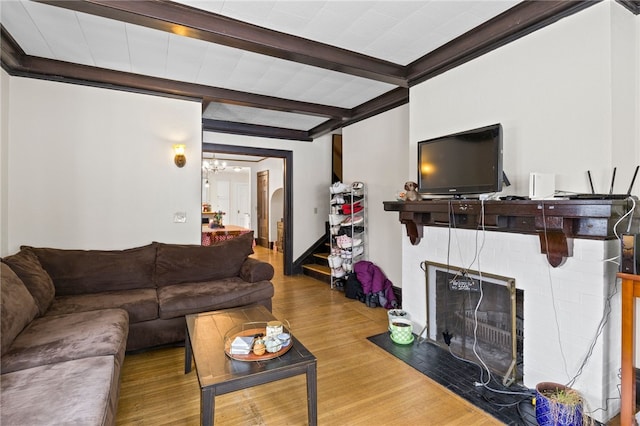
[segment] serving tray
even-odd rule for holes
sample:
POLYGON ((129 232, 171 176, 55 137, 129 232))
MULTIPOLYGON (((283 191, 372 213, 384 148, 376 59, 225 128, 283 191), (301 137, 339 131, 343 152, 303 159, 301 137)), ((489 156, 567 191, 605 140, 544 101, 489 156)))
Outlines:
MULTIPOLYGON (((226 355, 231 358, 240 361, 245 361, 249 362, 256 361, 263 361, 272 359, 281 356, 290 350, 293 345, 292 339, 290 340, 288 345, 283 347, 278 351, 273 353, 267 352, 261 355, 257 355, 250 351, 249 354, 231 354, 231 342, 238 336, 254 336, 258 334, 266 335, 266 322, 250 322, 234 327, 226 333, 224 338, 225 342, 224 350, 226 355)), ((284 332, 291 334, 286 328, 283 328, 284 332)))

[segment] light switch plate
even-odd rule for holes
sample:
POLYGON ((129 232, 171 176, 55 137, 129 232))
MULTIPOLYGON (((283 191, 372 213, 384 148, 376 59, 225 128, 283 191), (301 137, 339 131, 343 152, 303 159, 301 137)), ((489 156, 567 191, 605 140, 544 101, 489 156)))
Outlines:
POLYGON ((186 212, 178 212, 174 213, 174 223, 185 223, 186 221, 186 212))

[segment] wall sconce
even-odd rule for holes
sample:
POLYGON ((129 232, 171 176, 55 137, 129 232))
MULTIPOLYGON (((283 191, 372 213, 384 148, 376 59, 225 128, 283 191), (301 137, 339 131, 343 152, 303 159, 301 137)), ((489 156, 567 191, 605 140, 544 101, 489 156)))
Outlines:
POLYGON ((174 163, 175 163, 177 167, 182 168, 186 163, 185 149, 185 145, 183 144, 177 144, 173 146, 173 147, 175 155, 174 159, 174 163))

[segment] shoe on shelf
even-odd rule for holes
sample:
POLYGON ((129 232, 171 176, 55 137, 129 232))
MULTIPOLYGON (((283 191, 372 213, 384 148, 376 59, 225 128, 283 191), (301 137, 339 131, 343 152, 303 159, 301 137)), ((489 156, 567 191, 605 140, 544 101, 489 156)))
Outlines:
POLYGON ((339 248, 343 248, 343 245, 347 243, 347 240, 349 237, 345 235, 340 235, 335 238, 336 244, 339 248))
POLYGON ((364 194, 364 184, 361 182, 354 182, 352 185, 351 190, 352 188, 352 194, 355 196, 363 196, 364 194))
POLYGON ((341 255, 331 255, 327 257, 328 264, 330 268, 337 268, 341 266, 343 262, 343 259, 339 256, 341 255))
POLYGON ((344 216, 342 215, 334 214, 330 214, 329 217, 329 222, 331 226, 340 225, 341 225, 344 220, 344 216))
POLYGON ((331 235, 347 235, 351 237, 358 234, 362 234, 364 232, 364 228, 361 226, 340 226, 340 228, 336 233, 331 235))
POLYGON ((343 198, 346 204, 354 204, 354 205, 361 202, 363 199, 363 197, 361 196, 351 196, 353 195, 347 193, 343 195, 343 198))
POLYGON ((349 226, 356 225, 362 223, 364 219, 363 216, 359 215, 355 215, 353 216, 349 216, 344 220, 341 222, 341 226, 349 226))
POLYGON ((342 267, 337 267, 339 268, 332 269, 332 276, 337 278, 341 278, 345 276, 346 273, 342 267))
POLYGON ((363 241, 361 239, 357 238, 352 238, 350 242, 347 243, 349 244, 348 248, 353 248, 362 245, 363 241))
POLYGON ((360 245, 353 247, 351 254, 352 258, 354 258, 363 254, 364 253, 364 249, 362 245, 360 245))
POLYGON ((346 248, 350 248, 361 245, 362 244, 362 240, 357 238, 352 239, 352 238, 346 235, 341 235, 336 238, 336 241, 339 247, 344 249, 346 248))
POLYGON ((350 204, 345 204, 342 206, 342 210, 344 214, 358 213, 359 212, 363 210, 363 207, 361 202, 356 202, 358 203, 350 204))
POLYGON ((332 204, 330 205, 340 205, 345 204, 345 200, 342 194, 337 194, 333 196, 330 203, 332 204))
POLYGON ((333 194, 339 194, 345 192, 349 190, 349 186, 339 181, 334 183, 334 184, 330 186, 330 193, 333 194))

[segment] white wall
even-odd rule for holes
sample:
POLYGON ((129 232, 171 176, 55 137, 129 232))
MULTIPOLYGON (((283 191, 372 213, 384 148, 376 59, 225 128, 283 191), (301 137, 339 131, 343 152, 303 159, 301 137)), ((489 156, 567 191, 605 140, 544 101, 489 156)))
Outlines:
POLYGON ((409 105, 405 105, 347 127, 343 129, 343 181, 350 183, 360 180, 366 184, 367 196, 367 212, 368 228, 367 233, 368 259, 379 266, 396 287, 402 287, 402 254, 400 249, 403 233, 400 229, 397 213, 385 212, 383 208, 383 201, 395 200, 396 192, 403 190, 404 182, 415 179, 415 167, 408 167, 406 161, 408 154, 409 105))
POLYGON ((243 136, 209 132, 204 132, 203 137, 205 143, 211 143, 236 146, 241 146, 292 151, 293 155, 293 186, 292 190, 293 206, 293 260, 296 259, 321 237, 325 234, 325 223, 328 217, 329 209, 328 189, 330 184, 331 168, 331 135, 325 135, 311 142, 294 141, 243 136))
POLYGON ((8 223, 5 249, 9 253, 16 251, 21 244, 67 248, 87 248, 102 249, 125 248, 157 241, 187 243, 200 243, 201 103, 41 80, 11 77, 7 152, 10 159, 7 170, 8 179, 2 186, 8 223), (186 143, 187 165, 181 169, 174 166, 172 147, 175 143, 186 143), (187 223, 173 223, 175 212, 187 212, 187 223))
MULTIPOLYGON (((628 176, 635 166, 640 164, 640 138, 637 133, 640 126, 639 90, 640 80, 640 45, 637 34, 640 30, 640 16, 632 15, 628 10, 617 3, 611 3, 610 49, 611 73, 610 79, 611 91, 611 113, 612 151, 613 165, 618 167, 618 173, 622 168, 628 176)), ((617 186, 623 193, 627 191, 631 177, 622 179, 617 186)), ((634 194, 640 194, 640 181, 636 181, 634 194)))
MULTIPOLYGON (((124 248, 156 241, 198 244, 200 240, 201 179, 200 167, 202 135, 200 103, 41 80, 7 76, 3 71, 2 115, 8 114, 8 123, 2 122, 2 161, 11 158, 7 166, 2 166, 2 221, 2 255, 13 253, 23 244, 67 248, 124 248), (180 170, 173 163, 172 145, 179 142, 187 145, 187 165, 180 170), (187 223, 173 224, 174 212, 187 212, 187 223)), ((331 135, 327 135, 311 143, 206 133, 206 142, 287 150, 293 151, 293 192, 294 260, 324 234, 324 226, 328 213, 327 195, 330 178, 331 135)))

